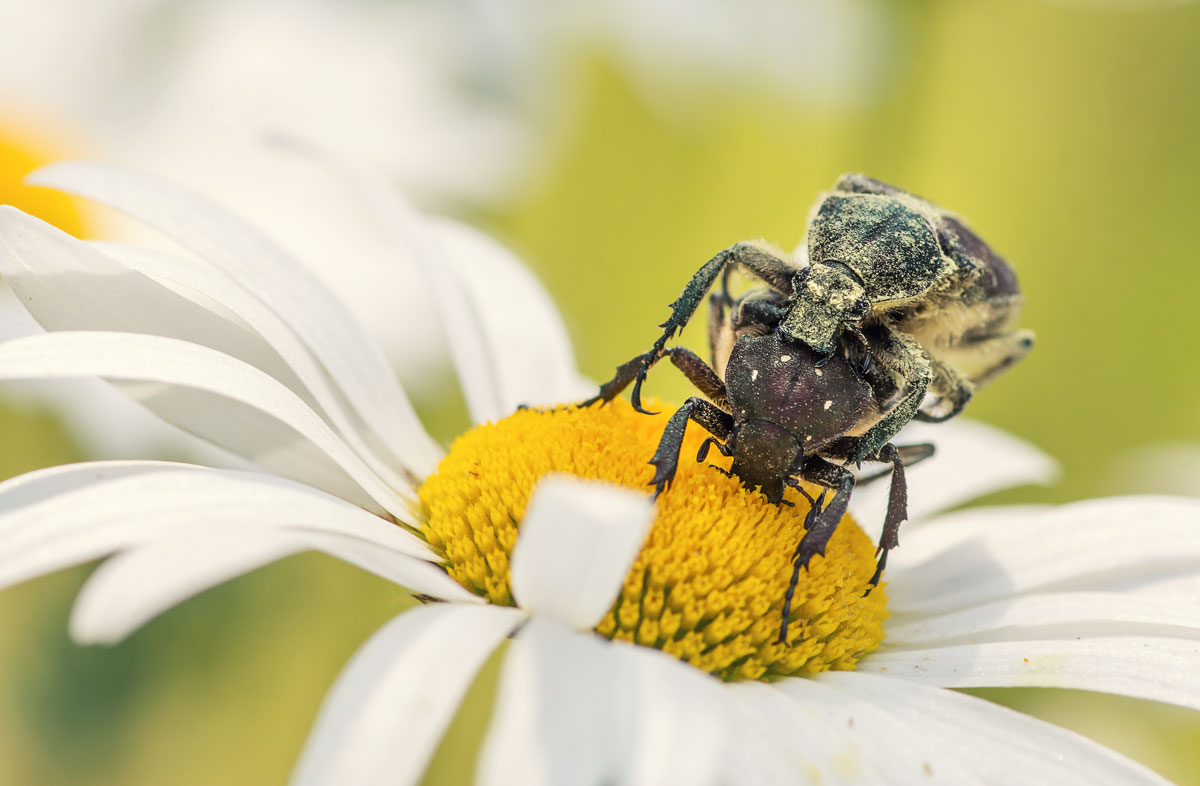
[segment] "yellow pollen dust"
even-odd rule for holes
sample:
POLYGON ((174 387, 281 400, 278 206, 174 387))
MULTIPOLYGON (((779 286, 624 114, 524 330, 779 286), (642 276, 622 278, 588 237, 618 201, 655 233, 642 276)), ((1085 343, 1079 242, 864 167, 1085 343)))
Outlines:
MULTIPOLYGON (((657 500, 657 514, 648 537, 611 610, 595 630, 604 636, 659 649, 726 680, 753 679, 854 668, 859 658, 879 646, 887 613, 883 586, 863 596, 875 567, 873 543, 848 515, 841 521, 823 556, 816 556, 801 574, 792 604, 787 643, 778 644, 784 595, 792 573, 791 556, 801 537, 809 502, 792 488, 785 496, 794 506, 776 506, 708 464, 728 469, 730 461, 713 450, 702 464, 694 460, 706 431, 691 423, 684 441, 675 482, 657 500)), ((461 436, 420 490, 429 542, 445 559, 449 574, 465 587, 498 605, 512 605, 508 561, 533 487, 548 472, 568 473, 650 492, 654 468, 646 462, 655 452, 672 408, 652 405, 664 413, 651 417, 637 413, 625 401, 616 401, 606 406, 520 411, 497 423, 480 426, 461 436)))

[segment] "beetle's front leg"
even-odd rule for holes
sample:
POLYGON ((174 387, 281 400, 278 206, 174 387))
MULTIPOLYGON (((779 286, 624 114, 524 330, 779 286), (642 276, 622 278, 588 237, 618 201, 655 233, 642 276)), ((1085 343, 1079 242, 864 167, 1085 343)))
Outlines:
POLYGON ((649 353, 637 356, 617 367, 614 377, 609 381, 601 385, 597 395, 582 402, 579 406, 584 407, 590 406, 598 401, 602 401, 607 404, 619 395, 634 379, 639 373, 644 374, 641 367, 648 361, 651 366, 656 360, 649 360, 649 353))
POLYGON ((889 412, 864 434, 856 438, 855 450, 849 458, 854 463, 858 464, 882 450, 902 428, 914 419, 932 379, 931 362, 922 347, 911 337, 900 331, 885 329, 882 342, 875 347, 875 354, 880 363, 895 371, 908 384, 901 399, 889 412))
POLYGON ((782 253, 762 243, 743 242, 721 251, 712 258, 691 278, 678 298, 670 304, 672 312, 666 321, 658 326, 664 330, 649 352, 642 356, 642 365, 634 376, 631 402, 637 411, 644 412, 640 404, 640 388, 649 369, 665 351, 666 342, 688 323, 704 297, 718 277, 731 266, 739 265, 781 293, 789 296, 792 290, 792 279, 797 270, 797 266, 782 253))
POLYGON ((793 571, 786 593, 779 639, 779 643, 786 643, 790 611, 790 602, 797 586, 801 569, 806 568, 814 555, 824 555, 828 543, 845 513, 856 481, 852 473, 817 456, 810 456, 805 458, 800 470, 801 478, 836 491, 828 506, 824 505, 826 493, 822 493, 806 518, 806 530, 793 554, 793 571))
POLYGON ((656 486, 655 497, 669 487, 674 478, 678 465, 680 451, 688 420, 694 420, 719 439, 728 439, 734 424, 732 416, 706 400, 696 397, 690 397, 669 420, 654 456, 649 462, 656 467, 656 472, 649 484, 656 486))
MULTIPOLYGON (((725 386, 720 377, 697 355, 684 347, 673 347, 665 350, 659 357, 668 356, 674 366, 680 370, 694 386, 719 407, 728 407, 728 401, 725 386)), ((581 403, 579 407, 587 407, 602 399, 606 404, 613 399, 641 373, 641 367, 647 360, 648 354, 637 356, 619 367, 613 379, 602 385, 597 395, 581 403)), ((636 409, 646 414, 651 414, 640 408, 640 402, 632 402, 636 409)), ((657 363, 656 359, 650 361, 650 365, 657 363)))

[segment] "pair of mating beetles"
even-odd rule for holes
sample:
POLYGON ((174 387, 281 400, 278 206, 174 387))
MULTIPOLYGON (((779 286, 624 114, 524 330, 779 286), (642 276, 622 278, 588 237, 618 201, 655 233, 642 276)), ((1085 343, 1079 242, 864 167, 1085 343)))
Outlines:
POLYGON ((891 464, 892 479, 876 569, 867 591, 877 585, 908 511, 904 467, 933 454, 932 444, 896 446, 891 441, 909 421, 941 422, 959 413, 977 389, 1028 353, 1033 344, 1032 332, 1013 329, 1022 302, 1013 270, 957 216, 929 201, 863 175, 850 173, 819 199, 808 221, 807 262, 758 242, 740 243, 718 253, 689 280, 651 349, 627 362, 584 406, 613 399, 632 383, 631 405, 643 413, 639 392, 649 369, 665 355, 705 396, 689 398, 669 420, 653 459, 656 495, 668 488, 675 475, 686 425, 692 419, 709 432, 696 459, 703 462, 711 447, 733 459, 730 472, 747 486, 760 489, 770 503, 783 504, 784 487, 794 487, 811 502, 802 537, 793 554, 793 572, 785 597, 779 642, 785 643, 791 602, 801 569, 825 548, 845 512, 856 480, 848 467, 866 461, 891 464), (709 296, 711 367, 689 349, 665 344, 690 318, 719 277, 722 285, 709 296), (730 273, 739 268, 765 283, 735 299, 729 292, 730 273), (814 500, 799 483, 802 479, 825 489, 814 500))

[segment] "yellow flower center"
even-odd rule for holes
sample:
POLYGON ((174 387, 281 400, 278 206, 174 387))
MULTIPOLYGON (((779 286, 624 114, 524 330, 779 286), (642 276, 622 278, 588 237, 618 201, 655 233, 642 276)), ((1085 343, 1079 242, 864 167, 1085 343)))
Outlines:
POLYGON ((59 157, 49 148, 54 146, 43 141, 54 135, 31 128, 18 128, 9 117, 4 118, 5 125, 0 126, 0 204, 13 205, 30 214, 42 219, 75 236, 84 236, 86 228, 82 205, 75 198, 49 189, 27 186, 22 181, 32 170, 59 157))
MULTIPOLYGON (((757 679, 854 667, 859 657, 875 649, 882 640, 887 598, 882 586, 863 597, 874 568, 874 544, 848 515, 840 524, 823 557, 818 556, 802 571, 792 604, 787 643, 778 643, 785 591, 792 574, 791 556, 802 535, 808 500, 789 488, 786 497, 794 507, 770 505, 759 492, 743 488, 738 480, 693 459, 706 432, 694 423, 687 432, 674 485, 659 497, 652 529, 611 610, 595 630, 605 636, 659 649, 726 680, 757 679)), ((668 417, 636 414, 623 400, 605 406, 520 411, 499 422, 478 427, 461 436, 420 490, 429 543, 445 557, 447 570, 460 584, 497 605, 512 605, 508 562, 532 488, 546 473, 561 472, 649 491, 653 468, 646 462, 654 453, 668 417)), ((712 450, 710 462, 728 470, 729 460, 712 450)))

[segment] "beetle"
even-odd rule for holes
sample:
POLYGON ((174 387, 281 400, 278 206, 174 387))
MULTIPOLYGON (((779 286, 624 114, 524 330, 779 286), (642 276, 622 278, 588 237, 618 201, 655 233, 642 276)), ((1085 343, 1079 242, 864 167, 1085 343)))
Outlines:
MULTIPOLYGON (((724 378, 686 347, 666 347, 658 358, 667 357, 705 396, 691 397, 670 417, 653 458, 655 496, 664 492, 675 478, 687 422, 696 421, 711 434, 702 443, 695 460, 704 462, 711 448, 733 459, 727 474, 738 477, 744 485, 759 489, 771 504, 786 504, 784 489, 792 486, 809 500, 803 535, 792 556, 793 570, 785 596, 779 642, 786 641, 790 606, 801 572, 815 555, 822 554, 847 508, 857 478, 845 465, 858 456, 856 429, 881 417, 896 389, 886 373, 873 373, 847 353, 821 354, 773 329, 759 335, 743 334, 724 360, 724 378), (826 491, 814 499, 800 483, 802 479, 834 492, 826 505, 826 491)), ((903 468, 933 454, 932 444, 896 446, 889 443, 862 459, 890 464, 892 479, 877 566, 866 591, 877 585, 886 566, 888 551, 898 544, 898 530, 907 517, 907 487, 903 468)), ((618 369, 616 377, 583 406, 612 399, 633 380, 645 357, 639 355, 618 369)))
POLYGON ((802 568, 824 549, 846 509, 856 478, 847 467, 871 460, 891 465, 892 480, 876 570, 866 591, 877 585, 908 511, 904 467, 932 455, 933 445, 894 446, 890 441, 911 419, 940 422, 960 413, 977 388, 1023 357, 1033 346, 1032 332, 1012 330, 1022 300, 1012 268, 957 216, 921 198, 862 174, 843 175, 813 208, 808 223, 807 259, 795 258, 761 242, 741 242, 715 255, 687 283, 651 350, 618 367, 616 375, 583 405, 611 400, 632 382, 631 403, 641 413, 640 389, 651 366, 667 356, 707 398, 691 397, 670 419, 653 459, 655 496, 670 486, 689 419, 710 431, 696 459, 701 462, 713 446, 733 460, 729 473, 761 491, 770 503, 784 504, 783 489, 791 485, 810 499, 804 534, 793 555, 793 574, 786 593, 779 641, 785 641, 791 600, 802 568), (709 335, 713 367, 685 348, 665 345, 687 322, 720 275, 722 288, 710 296, 709 335), (729 274, 740 268, 766 284, 735 299, 729 293, 729 274), (826 505, 827 491, 814 500, 798 483, 803 478, 835 493, 826 505))
MULTIPOLYGON (((722 275, 721 303, 734 304, 728 293, 728 274, 739 267, 768 285, 735 304, 746 323, 778 332, 827 356, 843 341, 853 341, 861 355, 880 362, 904 382, 904 394, 859 442, 855 463, 880 449, 912 419, 937 423, 959 414, 976 390, 1029 352, 1033 345, 1032 332, 1012 330, 1022 301, 1016 277, 1010 266, 956 215, 920 197, 859 173, 840 176, 831 192, 821 195, 809 216, 806 263, 762 242, 741 242, 715 255, 688 281, 650 352, 645 353, 632 383, 631 402, 641 412, 640 389, 648 370, 663 352, 667 341, 689 321, 705 294, 722 275), (865 328, 873 328, 878 338, 868 352, 865 328), (925 404, 926 393, 932 393, 935 401, 925 404)), ((733 344, 726 340, 713 357, 718 370, 733 344)))

